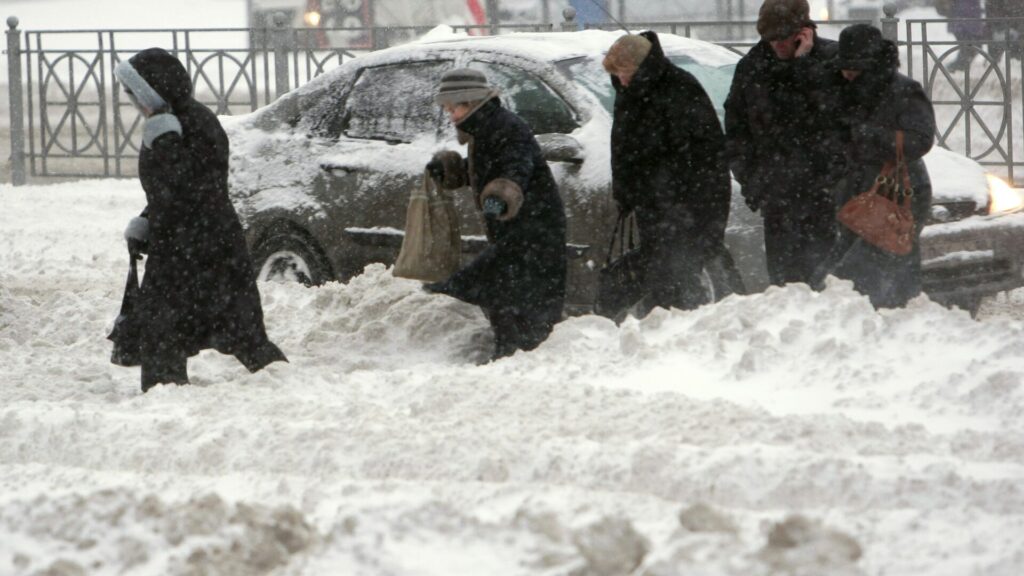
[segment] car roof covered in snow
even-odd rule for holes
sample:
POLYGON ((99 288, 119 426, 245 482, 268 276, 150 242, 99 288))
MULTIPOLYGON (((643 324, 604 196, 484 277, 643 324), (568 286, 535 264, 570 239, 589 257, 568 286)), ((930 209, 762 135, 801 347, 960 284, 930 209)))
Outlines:
MULTIPOLYGON (((603 54, 624 31, 609 31, 591 30, 575 32, 511 33, 496 36, 470 36, 463 33, 455 33, 449 26, 438 26, 418 40, 364 56, 363 61, 377 57, 388 59, 390 55, 397 54, 408 55, 410 51, 422 50, 429 52, 438 49, 466 49, 519 55, 537 60, 552 62, 583 56, 592 56, 603 54)), ((669 54, 684 53, 701 63, 715 66, 733 64, 739 60, 739 55, 715 44, 659 32, 659 38, 665 51, 669 54)))

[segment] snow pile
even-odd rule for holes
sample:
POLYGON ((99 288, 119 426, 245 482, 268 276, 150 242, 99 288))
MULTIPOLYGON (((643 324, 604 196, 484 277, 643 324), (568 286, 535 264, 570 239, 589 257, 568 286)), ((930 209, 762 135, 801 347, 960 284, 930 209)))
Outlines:
POLYGON ((142 194, 135 181, 106 181, 0 189, 5 205, 0 218, 0 574, 610 574, 675 575, 861 574, 1016 575, 1024 562, 1024 323, 999 317, 979 322, 919 298, 904 310, 877 313, 843 281, 819 294, 799 285, 726 301, 688 313, 663 311, 618 326, 598 316, 564 321, 538 350, 482 366, 491 345, 487 324, 475 308, 420 291, 417 283, 393 278, 383 266, 372 266, 349 283, 306 289, 295 285, 261 284, 269 333, 292 360, 250 376, 234 359, 207 352, 189 362, 193 385, 138 392, 138 371, 111 366, 105 335, 116 313, 127 267, 120 234, 125 222, 141 208, 142 194))

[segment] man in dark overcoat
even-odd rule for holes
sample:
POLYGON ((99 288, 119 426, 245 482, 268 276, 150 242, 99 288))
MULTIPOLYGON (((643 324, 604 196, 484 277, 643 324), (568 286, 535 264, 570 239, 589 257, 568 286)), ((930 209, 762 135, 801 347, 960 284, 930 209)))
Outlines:
POLYGON ((132 221, 124 234, 130 242, 146 244, 148 254, 140 299, 131 319, 140 327, 143 392, 159 383, 188 383, 187 358, 209 348, 234 355, 253 373, 286 356, 267 338, 255 275, 238 218, 227 193, 229 142, 215 114, 192 98, 192 84, 184 67, 175 57, 160 48, 150 48, 117 65, 115 75, 145 118, 138 168, 139 176, 148 203, 144 213, 132 221))
POLYGON ((730 205, 731 183, 724 153, 724 134, 710 98, 694 76, 672 64, 666 56, 655 33, 648 31, 637 35, 623 35, 610 49, 603 62, 616 92, 611 140, 612 186, 613 196, 621 211, 635 211, 646 272, 644 276, 649 292, 642 305, 647 310, 656 307, 692 309, 706 302, 706 291, 699 278, 706 260, 714 255, 723 243, 730 205))
POLYGON ((826 64, 837 52, 837 43, 817 36, 815 24, 810 18, 807 0, 766 0, 760 10, 757 27, 762 39, 738 63, 725 108, 725 129, 732 172, 741 185, 743 197, 752 211, 760 210, 764 223, 764 239, 769 279, 775 285, 808 281, 831 247, 836 231, 832 193, 829 189, 842 175, 842 161, 837 144, 834 107, 838 83, 826 64))
POLYGON ((561 320, 566 286, 566 220, 564 207, 551 171, 529 126, 518 116, 501 105, 497 91, 489 85, 484 74, 474 69, 458 69, 446 73, 442 78, 436 100, 446 111, 457 129, 460 142, 468 144, 468 159, 464 161, 458 153, 451 151, 437 153, 427 168, 440 176, 445 187, 451 189, 470 184, 477 206, 484 215, 488 245, 473 261, 444 281, 424 285, 427 291, 445 294, 481 307, 494 330, 495 348, 492 359, 508 356, 519 350, 531 350, 545 340, 556 323, 561 320))

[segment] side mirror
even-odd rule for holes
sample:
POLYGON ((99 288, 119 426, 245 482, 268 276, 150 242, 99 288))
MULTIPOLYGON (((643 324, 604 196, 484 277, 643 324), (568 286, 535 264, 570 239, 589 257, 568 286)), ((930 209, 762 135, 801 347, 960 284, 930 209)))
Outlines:
POLYGON ((579 142, 573 137, 565 134, 557 133, 536 135, 536 138, 541 148, 543 156, 547 161, 556 162, 565 162, 575 164, 583 164, 583 149, 579 142))

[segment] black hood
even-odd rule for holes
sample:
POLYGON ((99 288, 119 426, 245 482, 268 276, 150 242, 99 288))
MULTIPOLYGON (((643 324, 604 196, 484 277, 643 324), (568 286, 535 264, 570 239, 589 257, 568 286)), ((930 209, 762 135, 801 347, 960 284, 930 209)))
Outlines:
POLYGON ((174 109, 178 109, 189 101, 192 96, 192 84, 187 72, 179 60, 166 51, 160 48, 150 48, 138 53, 129 60, 130 64, 147 83, 174 109))

